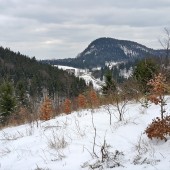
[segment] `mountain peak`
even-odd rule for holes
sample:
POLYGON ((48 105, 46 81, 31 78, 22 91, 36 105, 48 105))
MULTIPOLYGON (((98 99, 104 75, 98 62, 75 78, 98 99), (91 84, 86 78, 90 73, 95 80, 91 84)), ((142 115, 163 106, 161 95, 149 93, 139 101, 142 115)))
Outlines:
POLYGON ((91 42, 86 49, 79 54, 76 58, 72 59, 67 62, 68 59, 58 60, 56 60, 55 64, 73 66, 73 67, 84 68, 91 68, 99 66, 105 66, 106 61, 107 62, 116 62, 132 60, 137 59, 141 59, 148 56, 160 56, 160 50, 155 50, 147 47, 136 42, 125 40, 119 40, 114 38, 106 37, 101 37, 91 42))

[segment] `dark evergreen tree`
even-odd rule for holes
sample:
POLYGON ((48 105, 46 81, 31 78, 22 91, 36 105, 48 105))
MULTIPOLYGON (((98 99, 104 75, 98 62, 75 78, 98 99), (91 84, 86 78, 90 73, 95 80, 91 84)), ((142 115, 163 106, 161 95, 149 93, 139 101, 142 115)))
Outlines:
POLYGON ((93 82, 91 80, 89 83, 89 88, 92 89, 93 89, 93 82))
POLYGON ((137 81, 140 87, 141 92, 145 93, 148 92, 149 88, 148 84, 147 86, 148 81, 154 77, 154 76, 158 71, 158 67, 156 63, 153 59, 146 59, 139 61, 136 66, 133 73, 133 76, 137 81))
POLYGON ((27 85, 26 86, 25 82, 21 81, 19 81, 16 86, 16 90, 15 91, 17 100, 19 105, 24 107, 28 107, 29 103, 28 94, 26 89, 27 85))
POLYGON ((16 105, 16 100, 14 95, 14 91, 13 87, 11 83, 7 81, 4 81, 2 85, 1 83, 0 90, 0 121, 3 125, 6 122, 11 114, 12 113, 15 111, 16 105))
POLYGON ((109 69, 109 72, 108 70, 105 76, 105 84, 102 88, 102 90, 103 94, 108 95, 113 93, 116 89, 116 85, 114 81, 112 75, 112 73, 109 69))

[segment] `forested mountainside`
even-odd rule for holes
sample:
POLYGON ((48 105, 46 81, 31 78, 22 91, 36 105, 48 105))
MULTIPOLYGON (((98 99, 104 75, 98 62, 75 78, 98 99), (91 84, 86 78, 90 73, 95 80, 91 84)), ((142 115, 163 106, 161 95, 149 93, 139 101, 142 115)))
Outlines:
POLYGON ((7 48, 0 47, 0 83, 1 83, 5 80, 12 82, 15 88, 20 87, 22 87, 23 92, 24 91, 28 94, 33 97, 42 97, 44 89, 49 92, 50 96, 54 97, 56 93, 59 96, 72 97, 76 96, 83 91, 86 87, 85 81, 81 79, 77 78, 73 75, 71 75, 64 71, 50 65, 41 63, 37 61, 36 61, 35 57, 31 58, 21 54, 18 52, 16 53, 7 48))
POLYGON ((48 63, 54 65, 63 65, 70 66, 78 68, 85 68, 104 67, 106 63, 113 62, 123 62, 131 60, 140 59, 144 58, 145 57, 155 56, 159 56, 163 55, 164 51, 162 50, 155 50, 147 47, 138 43, 132 41, 113 39, 115 38, 99 38, 90 43, 88 47, 75 58, 62 59, 54 60, 45 60, 41 62, 48 63))

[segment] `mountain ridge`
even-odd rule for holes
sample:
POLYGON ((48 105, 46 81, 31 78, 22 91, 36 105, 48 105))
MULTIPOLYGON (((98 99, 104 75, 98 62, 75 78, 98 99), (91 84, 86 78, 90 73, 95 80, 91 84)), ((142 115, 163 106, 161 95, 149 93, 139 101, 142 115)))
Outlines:
POLYGON ((159 57, 159 56, 163 55, 163 50, 156 50, 145 46, 136 42, 127 40, 119 40, 114 38, 106 37, 101 37, 91 42, 82 52, 78 54, 76 58, 59 59, 55 60, 44 60, 43 62, 55 65, 63 65, 72 66, 78 68, 92 68, 100 66, 101 67, 105 66, 106 61, 107 62, 118 62, 123 61, 123 62, 136 59, 140 59, 151 56, 159 57))

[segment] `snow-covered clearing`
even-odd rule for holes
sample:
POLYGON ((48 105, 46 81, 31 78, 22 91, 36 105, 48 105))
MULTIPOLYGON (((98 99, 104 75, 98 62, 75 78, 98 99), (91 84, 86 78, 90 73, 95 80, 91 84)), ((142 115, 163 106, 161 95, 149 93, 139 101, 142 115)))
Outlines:
POLYGON ((95 79, 91 74, 88 69, 80 69, 72 67, 66 66, 56 65, 54 65, 60 69, 68 71, 70 70, 74 70, 74 75, 85 80, 86 84, 89 85, 90 81, 93 85, 93 88, 96 90, 101 90, 102 86, 102 85, 105 83, 99 80, 100 79, 95 79))
MULTIPOLYGON (((129 170, 140 170, 144 169, 149 170, 170 170, 170 138, 168 138, 167 142, 156 140, 151 140, 147 138, 146 134, 143 133, 148 124, 151 122, 153 118, 160 115, 159 111, 159 107, 153 104, 149 108, 145 110, 142 108, 140 103, 129 102, 126 107, 126 111, 124 115, 124 121, 119 122, 116 117, 118 113, 114 106, 103 106, 98 109, 90 110, 84 110, 73 113, 69 115, 63 115, 51 120, 44 122, 40 122, 38 127, 34 124, 28 124, 15 127, 11 127, 0 130, 0 169, 4 170, 80 170, 97 169, 111 169, 120 170, 124 169, 129 170), (110 126, 109 111, 112 115, 112 122, 110 126), (95 136, 95 131, 96 133, 96 139, 95 136), (102 156, 102 151, 103 153, 103 159, 102 156)), ((168 113, 170 109, 170 99, 166 107, 168 113)))

